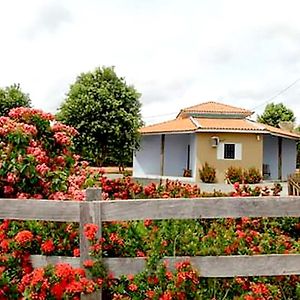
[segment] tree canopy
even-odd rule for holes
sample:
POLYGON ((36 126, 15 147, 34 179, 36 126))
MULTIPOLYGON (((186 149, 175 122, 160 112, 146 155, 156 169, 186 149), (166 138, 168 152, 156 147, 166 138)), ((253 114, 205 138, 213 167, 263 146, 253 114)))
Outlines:
POLYGON ((24 93, 21 89, 19 84, 14 84, 12 85, 4 88, 0 88, 0 116, 7 116, 10 109, 18 107, 31 107, 31 101, 28 94, 24 93))
POLYGON ((267 105, 266 105, 265 109, 262 115, 258 116, 257 120, 262 123, 277 127, 279 127, 280 122, 293 122, 295 121, 295 117, 293 111, 285 106, 283 103, 273 104, 275 103, 271 103, 267 105))
POLYGON ((84 158, 89 160, 98 165, 102 165, 106 162, 113 162, 119 165, 123 165, 132 160, 132 154, 139 146, 139 129, 142 124, 140 110, 141 105, 139 100, 140 94, 136 91, 134 87, 126 84, 125 79, 117 76, 113 67, 100 67, 91 72, 82 73, 70 87, 67 97, 61 106, 57 115, 58 119, 66 124, 74 127, 78 130, 79 134, 74 140, 76 149, 84 158))

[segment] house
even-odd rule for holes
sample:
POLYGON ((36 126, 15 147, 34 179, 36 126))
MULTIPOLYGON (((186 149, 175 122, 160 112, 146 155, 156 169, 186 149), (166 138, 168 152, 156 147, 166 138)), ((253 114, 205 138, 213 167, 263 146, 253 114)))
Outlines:
POLYGON ((141 128, 141 146, 139 151, 135 154, 133 162, 133 176, 140 178, 161 178, 182 179, 184 170, 191 170, 191 176, 190 181, 199 181, 199 170, 205 162, 216 169, 216 182, 224 182, 226 170, 231 166, 246 168, 254 167, 260 170, 264 177, 271 180, 286 180, 288 175, 296 170, 296 143, 300 138, 298 134, 253 121, 248 118, 254 113, 245 109, 214 102, 206 102, 194 106, 182 109, 174 120, 163 122, 141 128))

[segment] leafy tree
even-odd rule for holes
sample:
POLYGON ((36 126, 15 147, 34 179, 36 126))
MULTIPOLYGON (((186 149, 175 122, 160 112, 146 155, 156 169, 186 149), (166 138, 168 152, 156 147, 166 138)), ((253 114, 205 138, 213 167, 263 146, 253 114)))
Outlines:
POLYGON ((272 103, 271 103, 266 106, 264 111, 262 115, 257 118, 258 122, 259 122, 277 127, 279 127, 279 123, 283 121, 288 121, 293 122, 295 121, 295 117, 293 111, 289 109, 284 105, 281 103, 276 104, 272 103))
POLYGON ((10 109, 17 107, 31 107, 31 101, 28 94, 24 93, 21 89, 19 84, 14 84, 12 85, 4 88, 0 88, 0 115, 3 116, 7 116, 10 109))
POLYGON ((76 149, 84 158, 89 160, 98 165, 102 165, 106 162, 114 162, 121 166, 131 161, 133 152, 139 147, 139 129, 142 124, 140 110, 141 105, 139 101, 140 95, 133 86, 128 86, 123 78, 119 78, 116 74, 113 67, 98 68, 91 72, 81 74, 71 86, 66 99, 61 106, 57 115, 58 119, 67 124, 74 127, 78 130, 79 134, 74 140, 76 149))

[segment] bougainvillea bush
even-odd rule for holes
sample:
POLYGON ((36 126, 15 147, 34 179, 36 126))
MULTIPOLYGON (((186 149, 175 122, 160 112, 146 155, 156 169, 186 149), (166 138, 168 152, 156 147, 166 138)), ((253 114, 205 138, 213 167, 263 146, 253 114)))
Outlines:
MULTIPOLYGON (((259 218, 242 218, 236 219, 200 220, 151 220, 127 222, 111 222, 103 224, 103 236, 99 241, 96 237, 97 227, 92 224, 86 224, 85 233, 91 244, 90 250, 94 260, 85 261, 85 269, 77 269, 64 264, 33 269, 30 260, 30 254, 80 256, 78 224, 58 222, 0 220, 0 300, 9 299, 79 299, 81 293, 91 293, 102 286, 107 299, 236 299, 252 300, 277 299, 299 299, 299 276, 283 276, 263 278, 209 279, 201 278, 201 270, 195 270, 189 261, 180 262, 172 271, 168 265, 159 263, 160 259, 165 256, 219 255, 277 253, 300 253, 300 218, 263 219, 259 218), (123 276, 117 280, 112 274, 108 274, 98 258, 102 256, 149 257, 146 270, 136 275, 123 276)), ((72 137, 77 134, 75 130, 56 121, 53 116, 34 109, 19 108, 11 110, 9 117, 0 117, 0 198, 24 198, 65 200, 72 199, 80 201, 85 200, 84 188, 91 186, 102 186, 104 200, 172 198, 185 198, 223 196, 230 196, 219 191, 211 193, 202 193, 197 186, 178 182, 167 181, 163 184, 151 184, 143 186, 129 177, 113 180, 103 176, 102 171, 91 170, 73 151, 72 137)), ((281 186, 275 186, 271 189, 234 184, 234 192, 229 195, 236 197, 278 195, 281 186)))

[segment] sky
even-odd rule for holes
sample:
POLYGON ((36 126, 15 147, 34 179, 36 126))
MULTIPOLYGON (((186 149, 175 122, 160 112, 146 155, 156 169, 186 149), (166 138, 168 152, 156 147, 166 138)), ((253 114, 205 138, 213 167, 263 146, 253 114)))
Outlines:
POLYGON ((261 114, 268 102, 281 103, 292 109, 300 124, 300 2, 288 0, 283 1, 255 0, 250 1, 232 0, 52 0, 0 0, 0 88, 19 82, 23 91, 30 94, 34 107, 55 113, 65 98, 70 86, 82 72, 87 72, 102 66, 114 66, 118 76, 123 77, 141 93, 142 115, 145 122, 149 124, 174 118, 182 108, 208 101, 215 101, 249 109, 261 114))

